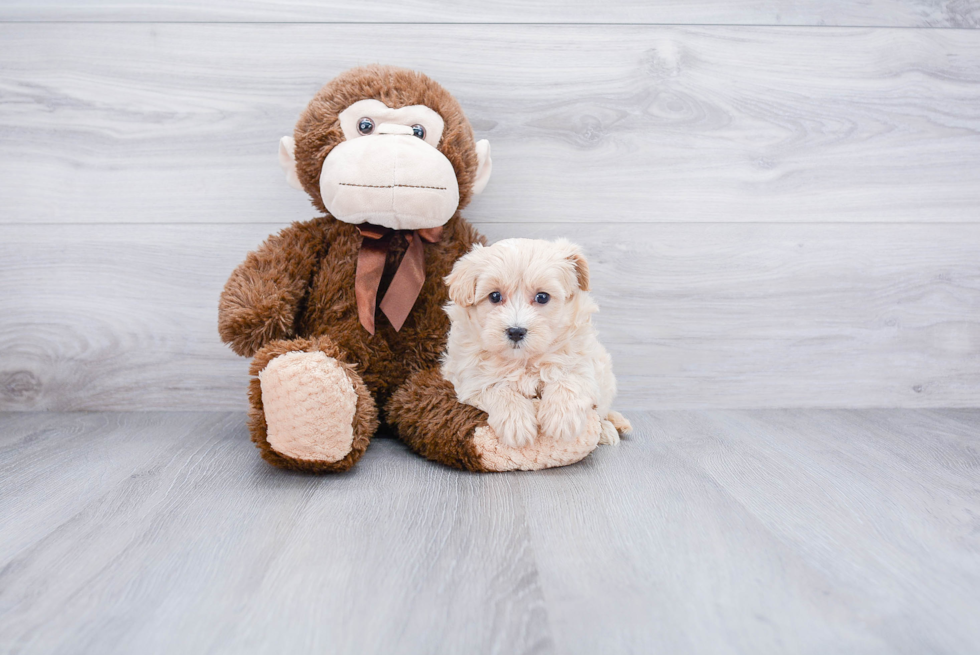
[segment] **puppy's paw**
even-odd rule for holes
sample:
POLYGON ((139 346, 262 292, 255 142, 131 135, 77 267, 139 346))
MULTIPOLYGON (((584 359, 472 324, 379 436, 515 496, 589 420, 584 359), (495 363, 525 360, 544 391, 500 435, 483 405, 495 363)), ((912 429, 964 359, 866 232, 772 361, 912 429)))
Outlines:
POLYGON ((606 418, 620 435, 625 435, 632 432, 632 425, 621 413, 611 410, 606 418))
POLYGON ((558 388, 551 391, 546 390, 537 408, 537 416, 539 424, 543 433, 554 437, 560 440, 571 441, 576 439, 583 431, 587 425, 588 412, 592 409, 592 402, 588 399, 577 396, 563 388, 558 388))
POLYGON ((598 443, 601 445, 617 445, 620 441, 620 436, 614 424, 608 420, 604 419, 601 422, 601 431, 598 443))
POLYGON ((533 442, 538 432, 538 422, 533 405, 529 399, 523 399, 488 415, 488 423, 496 434, 500 443, 513 447, 522 447, 533 442))

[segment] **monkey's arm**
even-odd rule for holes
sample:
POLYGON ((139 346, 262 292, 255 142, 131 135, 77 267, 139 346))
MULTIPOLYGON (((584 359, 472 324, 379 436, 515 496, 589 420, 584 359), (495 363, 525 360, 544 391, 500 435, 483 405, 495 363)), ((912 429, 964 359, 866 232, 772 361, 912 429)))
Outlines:
POLYGON ((522 447, 504 445, 488 423, 488 415, 476 407, 458 402, 454 386, 436 369, 424 369, 411 376, 392 396, 386 406, 387 420, 411 449, 427 458, 452 467, 479 472, 521 470, 535 470, 571 464, 582 459, 596 448, 601 432, 601 423, 597 413, 591 412, 584 431, 574 441, 563 441, 542 432, 532 443, 522 447))
POLYGON ((238 355, 251 356, 268 342, 294 336, 294 326, 299 305, 306 294, 314 268, 328 248, 324 225, 318 220, 296 223, 270 238, 255 251, 250 253, 229 278, 220 297, 218 323, 220 336, 238 355))

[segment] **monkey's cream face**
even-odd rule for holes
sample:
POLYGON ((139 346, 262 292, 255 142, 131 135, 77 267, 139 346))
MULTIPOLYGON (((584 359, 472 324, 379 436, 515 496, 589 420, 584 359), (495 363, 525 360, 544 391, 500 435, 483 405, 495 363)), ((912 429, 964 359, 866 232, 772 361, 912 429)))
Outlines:
MULTIPOLYGON (((458 207, 460 195, 455 172, 451 163, 438 149, 444 128, 444 119, 428 106, 416 105, 393 109, 376 99, 365 99, 353 103, 338 116, 345 140, 333 147, 323 163, 319 181, 321 197, 328 211, 337 219, 352 224, 369 223, 395 229, 425 229, 443 225, 452 217, 458 207)), ((489 145, 485 140, 477 144, 479 166, 473 191, 478 194, 486 184, 490 168, 489 145)), ((289 165, 295 167, 292 156, 292 138, 284 137, 280 150, 280 158, 290 178, 289 165)))

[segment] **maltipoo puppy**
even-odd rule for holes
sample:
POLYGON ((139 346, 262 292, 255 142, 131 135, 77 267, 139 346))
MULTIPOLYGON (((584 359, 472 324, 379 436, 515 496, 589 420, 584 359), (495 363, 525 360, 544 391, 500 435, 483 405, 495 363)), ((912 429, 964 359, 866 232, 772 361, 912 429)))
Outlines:
POLYGON ((600 443, 615 444, 631 427, 627 419, 610 408, 617 389, 610 357, 598 340, 590 316, 599 309, 589 296, 589 267, 579 247, 565 240, 508 239, 487 247, 477 245, 455 265, 446 281, 451 302, 445 308, 452 322, 441 372, 454 386, 459 400, 487 412, 488 422, 502 444, 518 447, 531 443, 540 432, 562 440, 574 440, 585 429, 588 412, 597 411, 603 423, 600 443))

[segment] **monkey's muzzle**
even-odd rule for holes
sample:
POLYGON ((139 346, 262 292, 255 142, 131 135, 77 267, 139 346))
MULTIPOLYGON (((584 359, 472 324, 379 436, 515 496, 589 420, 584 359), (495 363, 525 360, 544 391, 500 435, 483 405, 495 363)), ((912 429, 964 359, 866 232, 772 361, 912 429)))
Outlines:
POLYGON ((337 219, 352 224, 369 223, 399 230, 413 230, 442 226, 454 215, 459 203, 459 190, 454 169, 448 159, 435 147, 412 135, 412 129, 403 125, 381 124, 375 134, 345 141, 334 147, 325 159, 320 177, 321 196, 328 211, 337 219))

